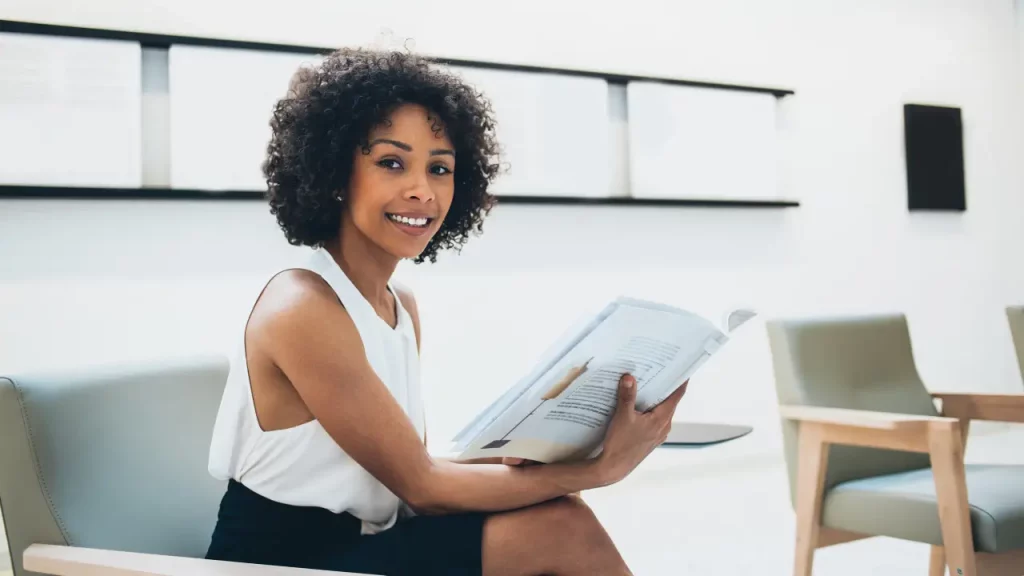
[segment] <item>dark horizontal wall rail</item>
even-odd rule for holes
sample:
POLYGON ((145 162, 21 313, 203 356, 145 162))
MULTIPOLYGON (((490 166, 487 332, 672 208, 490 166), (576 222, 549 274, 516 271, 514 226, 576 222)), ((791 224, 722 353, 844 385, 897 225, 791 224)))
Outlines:
MULTIPOLYGON (((326 53, 332 51, 333 47, 280 44, 216 38, 155 34, 121 30, 75 27, 6 20, 0 20, 0 32, 8 32, 86 38, 109 39, 134 41, 146 46, 160 46, 167 47, 173 44, 258 50, 294 53, 326 53)), ((456 66, 501 70, 531 72, 603 78, 612 83, 627 83, 631 81, 655 81, 670 84, 773 94, 778 98, 794 94, 793 90, 771 87, 719 83, 660 77, 639 76, 583 70, 554 68, 513 64, 441 58, 433 58, 435 62, 456 66)))
MULTIPOLYGON (((226 191, 155 188, 105 188, 46 186, 0 185, 0 198, 79 199, 122 199, 215 200, 246 201, 263 200, 265 196, 262 192, 248 190, 244 191, 226 191)), ((796 207, 800 204, 795 201, 691 199, 654 199, 627 197, 564 197, 540 196, 499 195, 497 199, 498 204, 628 206, 675 206, 774 208, 796 207)))

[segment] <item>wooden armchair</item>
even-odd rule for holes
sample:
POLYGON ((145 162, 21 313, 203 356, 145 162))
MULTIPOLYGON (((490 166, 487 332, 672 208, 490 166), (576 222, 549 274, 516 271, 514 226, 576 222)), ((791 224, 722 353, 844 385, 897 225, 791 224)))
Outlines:
POLYGON ((42 574, 77 576, 312 576, 338 573, 204 560, 225 486, 207 474, 206 459, 213 423, 227 374, 226 360, 213 358, 154 365, 83 370, 72 373, 0 377, 0 500, 15 576, 42 574))
POLYGON ((948 564, 952 576, 987 574, 1020 576, 1024 571, 1024 466, 963 465, 964 444, 971 419, 1024 422, 1024 395, 982 394, 929 394, 917 374, 905 318, 899 315, 869 318, 768 322, 768 331, 781 414, 792 499, 797 514, 797 538, 794 572, 797 576, 810 576, 815 549, 875 536, 886 536, 931 544, 930 576, 941 576, 948 564))

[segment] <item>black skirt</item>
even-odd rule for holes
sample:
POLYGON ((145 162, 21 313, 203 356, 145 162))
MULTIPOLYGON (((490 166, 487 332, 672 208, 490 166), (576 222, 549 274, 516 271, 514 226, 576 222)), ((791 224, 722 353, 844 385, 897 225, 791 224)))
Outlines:
POLYGON ((218 518, 206 558, 216 560, 384 575, 439 574, 457 576, 481 575, 482 571, 482 539, 485 514, 461 514, 414 517, 398 521, 392 528, 374 535, 362 535, 360 520, 348 513, 335 514, 323 508, 290 506, 268 499, 231 480, 221 503, 218 518))

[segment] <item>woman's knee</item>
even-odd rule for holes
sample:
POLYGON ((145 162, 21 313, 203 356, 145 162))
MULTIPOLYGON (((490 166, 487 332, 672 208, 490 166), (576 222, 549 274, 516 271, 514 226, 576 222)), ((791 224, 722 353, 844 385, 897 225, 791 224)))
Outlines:
POLYGON ((614 545, 588 505, 579 496, 568 496, 518 510, 489 517, 485 529, 484 563, 488 574, 529 573, 585 574, 589 575, 606 573, 621 574, 627 573, 614 545), (507 566, 515 566, 515 571, 506 571, 507 566))
POLYGON ((547 508, 547 513, 559 519, 563 519, 566 521, 576 521, 582 519, 595 517, 593 512, 585 502, 579 495, 574 494, 555 499, 542 504, 547 508))
POLYGON ((594 535, 603 534, 603 529, 594 513, 581 497, 574 495, 570 495, 550 501, 542 505, 543 510, 538 519, 545 527, 558 528, 560 533, 588 539, 594 535))
POLYGON ((578 496, 573 495, 559 498, 507 513, 490 517, 488 522, 514 526, 516 531, 543 540, 549 538, 551 534, 568 535, 582 535, 601 528, 589 506, 578 496))

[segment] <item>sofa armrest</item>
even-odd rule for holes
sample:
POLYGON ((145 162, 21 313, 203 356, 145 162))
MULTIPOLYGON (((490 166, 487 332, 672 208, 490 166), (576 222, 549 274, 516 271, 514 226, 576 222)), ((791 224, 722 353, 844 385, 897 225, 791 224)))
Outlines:
POLYGON ((23 555, 24 568, 29 571, 52 575, 67 576, 342 576, 346 573, 198 559, 66 546, 33 544, 26 549, 23 555))
POLYGON ((932 397, 942 401, 942 411, 944 415, 967 420, 979 420, 1024 423, 1024 394, 949 393, 933 393, 932 397))
POLYGON ((818 429, 822 440, 831 444, 840 444, 918 452, 929 452, 929 436, 932 430, 938 428, 959 428, 960 424, 956 418, 881 412, 863 410, 802 406, 782 405, 779 409, 783 418, 811 425, 818 429))

